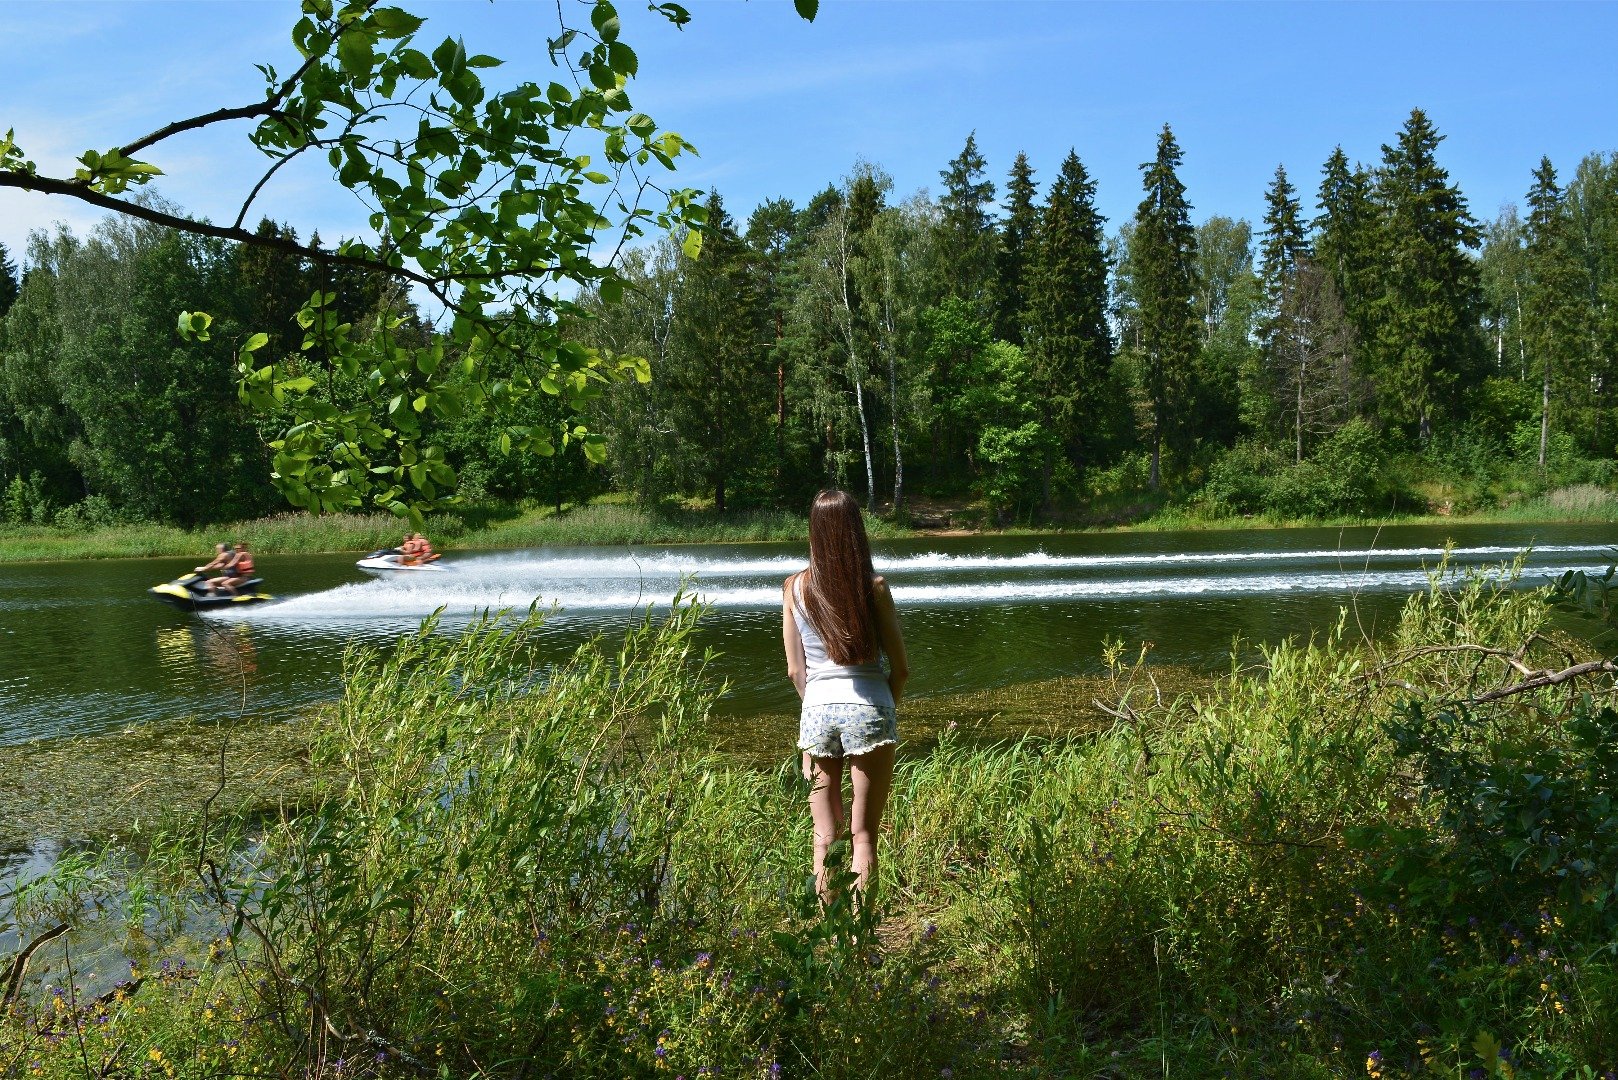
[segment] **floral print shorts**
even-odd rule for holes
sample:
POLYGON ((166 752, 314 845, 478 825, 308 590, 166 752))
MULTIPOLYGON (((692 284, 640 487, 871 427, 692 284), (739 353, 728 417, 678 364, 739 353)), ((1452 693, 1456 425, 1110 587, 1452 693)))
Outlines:
POLYGON ((896 708, 863 704, 825 704, 805 707, 801 712, 798 748, 816 757, 833 758, 861 755, 884 745, 893 744, 898 741, 896 708))

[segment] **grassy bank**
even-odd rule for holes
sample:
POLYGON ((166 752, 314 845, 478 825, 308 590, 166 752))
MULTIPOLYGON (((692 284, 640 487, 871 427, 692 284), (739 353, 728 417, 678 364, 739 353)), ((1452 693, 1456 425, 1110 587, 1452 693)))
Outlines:
MULTIPOLYGON (((438 546, 460 549, 510 549, 547 546, 804 541, 808 535, 805 515, 784 511, 717 512, 673 507, 654 510, 613 503, 603 503, 557 513, 511 506, 474 507, 458 514, 432 515, 425 530, 438 546)), ((316 516, 288 513, 260 519, 192 529, 155 525, 135 525, 76 531, 30 526, 0 526, 0 562, 15 561, 198 555, 208 552, 215 542, 245 540, 261 555, 375 550, 398 544, 407 526, 388 514, 316 516)), ((880 519, 870 520, 873 536, 902 535, 904 531, 880 519)))
POLYGON ((806 880, 809 840, 804 784, 790 768, 751 768, 712 754, 714 688, 691 645, 691 613, 582 650, 562 668, 534 672, 524 627, 409 639, 390 657, 360 655, 309 748, 314 799, 279 820, 219 818, 203 836, 184 822, 90 886, 42 881, 25 888, 20 908, 25 940, 62 919, 78 927, 33 958, 35 994, 0 1017, 0 1069, 50 1077, 130 1072, 186 1078, 250 1072, 308 1076, 803 1077, 1152 1076, 1317 1077, 1601 1077, 1618 1068, 1618 898, 1610 886, 1618 867, 1618 721, 1611 682, 1570 681, 1494 695, 1578 649, 1547 634, 1543 598, 1481 579, 1411 600, 1391 641, 1373 648, 1333 631, 1193 693, 1165 692, 1120 656, 1105 689, 1115 720, 1085 736, 967 744, 950 735, 900 763, 877 901, 856 910, 844 898, 821 912, 806 880), (62 946, 96 920, 133 922, 154 957, 185 951, 150 912, 181 906, 219 939, 106 995, 62 946), (134 889, 172 899, 134 914, 95 895, 134 889))
MULTIPOLYGON (((429 518, 426 531, 440 546, 459 549, 513 549, 529 547, 691 543, 804 542, 808 535, 805 515, 783 510, 722 513, 673 505, 653 509, 609 501, 562 511, 514 506, 478 506, 429 518)), ((1288 518, 1263 515, 1219 516, 1163 504, 1132 502, 1095 508, 1086 514, 1039 524, 984 525, 981 514, 930 507, 913 519, 867 518, 871 534, 880 538, 917 537, 947 533, 1039 536, 1104 531, 1234 530, 1257 528, 1423 524, 1549 523, 1618 523, 1618 496, 1590 484, 1556 490, 1500 509, 1464 515, 1421 513, 1383 517, 1288 518)), ((261 555, 373 550, 398 544, 405 527, 389 514, 312 516, 289 513, 249 521, 190 529, 157 525, 133 525, 76 531, 38 526, 0 526, 0 562, 203 555, 219 540, 245 540, 261 555)))

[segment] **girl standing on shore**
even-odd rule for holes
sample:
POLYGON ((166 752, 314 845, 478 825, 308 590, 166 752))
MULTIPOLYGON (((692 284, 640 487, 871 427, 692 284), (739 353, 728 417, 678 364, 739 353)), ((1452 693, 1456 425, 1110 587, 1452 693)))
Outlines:
POLYGON ((897 735, 896 709, 910 671, 892 596, 885 581, 874 574, 867 536, 857 502, 845 492, 826 489, 815 498, 809 514, 810 568, 787 579, 783 589, 783 632, 788 673, 802 700, 798 746, 804 753, 805 776, 811 781, 810 805, 814 831, 814 873, 823 902, 830 902, 824 865, 829 848, 844 832, 843 766, 846 760, 852 780, 852 807, 846 824, 852 840, 851 867, 862 895, 876 867, 877 837, 891 784, 897 735))

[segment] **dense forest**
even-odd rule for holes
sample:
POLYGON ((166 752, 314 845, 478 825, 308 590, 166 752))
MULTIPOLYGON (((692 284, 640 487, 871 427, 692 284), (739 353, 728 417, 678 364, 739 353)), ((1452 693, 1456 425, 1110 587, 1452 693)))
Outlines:
MULTIPOLYGON (((1091 520, 1171 501, 1204 513, 1313 517, 1447 505, 1462 511, 1565 485, 1610 480, 1618 429, 1618 154, 1592 153, 1561 177, 1549 159, 1524 172, 1525 203, 1480 223, 1438 159, 1442 136, 1418 109, 1372 164, 1354 163, 1340 148, 1321 166, 1314 196, 1278 166, 1258 224, 1214 214, 1194 224, 1177 141, 1165 125, 1132 219, 1110 224, 1096 211, 1096 184, 1075 152, 1043 187, 1025 154, 998 187, 972 135, 941 172, 941 192, 900 198, 880 166, 864 161, 802 205, 771 198, 738 222, 715 191, 695 258, 677 235, 621 255, 631 288, 613 303, 586 292, 569 335, 609 355, 647 357, 653 380, 603 383, 577 416, 549 394, 524 398, 514 422, 559 429, 581 422, 609 436, 606 464, 588 464, 575 443, 556 456, 502 452, 501 428, 482 417, 424 419, 468 498, 562 503, 613 490, 652 504, 673 496, 709 500, 716 509, 794 503, 828 481, 849 487, 874 510, 904 513, 920 496, 972 503, 997 519, 1091 520)), ((15 523, 203 522, 247 517, 277 508, 265 445, 286 419, 237 402, 233 350, 247 332, 266 330, 278 355, 298 352, 291 315, 313 290, 335 293, 337 313, 356 330, 426 338, 436 332, 397 285, 352 269, 112 219, 83 236, 34 234, 18 268, 0 248, 0 517, 15 523), (215 315, 210 340, 182 343, 174 322, 181 308, 215 315)), ((339 400, 366 394, 313 349, 295 362, 339 400)), ((259 230, 291 236, 290 227, 265 220, 259 230)))

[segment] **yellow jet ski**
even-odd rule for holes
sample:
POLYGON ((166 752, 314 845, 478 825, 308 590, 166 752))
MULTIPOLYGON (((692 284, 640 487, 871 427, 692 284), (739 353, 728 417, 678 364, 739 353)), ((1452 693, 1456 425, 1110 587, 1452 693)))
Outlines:
POLYGON ((252 578, 234 590, 211 591, 207 587, 207 578, 195 571, 172 581, 151 587, 148 591, 159 599, 188 611, 205 610, 235 605, 256 603, 273 599, 271 595, 260 591, 262 578, 252 578))

